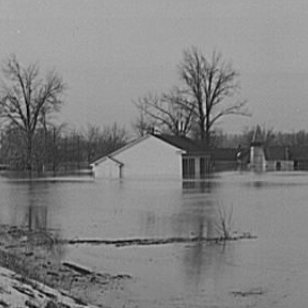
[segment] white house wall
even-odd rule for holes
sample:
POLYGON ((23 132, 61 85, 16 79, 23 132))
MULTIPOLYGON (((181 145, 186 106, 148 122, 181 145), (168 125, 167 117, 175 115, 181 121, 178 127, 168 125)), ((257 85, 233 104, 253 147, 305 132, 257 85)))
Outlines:
MULTIPOLYGON (((182 158, 180 150, 161 140, 153 136, 149 136, 149 137, 123 150, 112 156, 114 158, 122 163, 123 163, 122 172, 122 178, 159 178, 182 179, 182 158)), ((99 164, 94 168, 95 176, 98 177, 119 177, 119 166, 115 163, 111 163, 106 160, 99 164)))
POLYGON ((115 162, 109 159, 107 159, 101 163, 94 168, 95 177, 104 178, 119 178, 120 172, 120 165, 115 162))
POLYGON ((266 170, 269 171, 293 171, 294 169, 294 162, 292 161, 280 160, 276 160, 278 161, 267 161, 266 164, 266 170), (280 166, 280 168, 277 167, 277 164, 281 165, 280 166))
POLYGON ((266 165, 265 155, 264 152, 263 147, 259 146, 252 146, 250 150, 250 168, 256 171, 265 171, 266 165))

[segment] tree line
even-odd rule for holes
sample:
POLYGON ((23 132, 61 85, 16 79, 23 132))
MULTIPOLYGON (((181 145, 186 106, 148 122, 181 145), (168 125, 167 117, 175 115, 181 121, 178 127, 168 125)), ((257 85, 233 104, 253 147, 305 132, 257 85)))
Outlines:
POLYGON ((253 136, 258 126, 261 133, 262 142, 264 147, 286 146, 293 147, 308 147, 308 132, 304 130, 300 130, 295 132, 285 132, 275 131, 274 128, 268 128, 258 125, 254 127, 248 127, 244 128, 242 132, 237 134, 226 134, 222 132, 216 135, 215 142, 217 147, 227 148, 230 147, 234 148, 238 146, 248 148, 253 138, 253 136))
MULTIPOLYGON (((55 124, 53 115, 60 112, 64 102, 64 96, 67 86, 55 70, 49 71, 42 77, 38 64, 32 64, 25 66, 21 65, 16 56, 12 55, 3 63, 0 90, 0 116, 1 122, 0 159, 2 164, 7 165, 12 169, 42 172, 48 170, 57 171, 61 169, 76 168, 87 166, 96 159, 105 155, 121 147, 127 143, 129 136, 128 131, 116 123, 102 128, 89 124, 86 128, 78 130, 70 130, 66 124, 55 124)), ((184 51, 182 60, 178 67, 179 83, 167 92, 158 94, 150 93, 139 97, 134 103, 138 112, 138 118, 133 122, 133 127, 137 135, 142 136, 155 128, 161 132, 176 135, 188 136, 204 143, 209 146, 232 147, 249 144, 253 133, 253 129, 246 129, 242 134, 234 135, 227 135, 216 130, 216 124, 226 116, 235 115, 250 116, 247 106, 247 101, 240 97, 240 89, 239 74, 233 67, 231 62, 224 60, 221 53, 215 51, 210 58, 206 58, 195 46, 184 51)), ((304 145, 308 144, 307 134, 303 131, 291 134, 274 133, 274 130, 263 130, 264 139, 267 144, 273 144, 304 145)))
POLYGON ((2 67, 2 82, 0 86, 1 150, 1 163, 17 170, 38 171, 52 170, 56 172, 61 168, 78 168, 82 166, 87 166, 96 158, 104 155, 124 145, 127 141, 127 131, 115 124, 101 128, 89 124, 87 129, 70 131, 65 124, 54 124, 53 115, 61 110, 64 102, 63 97, 67 87, 58 73, 54 71, 48 71, 42 78, 38 64, 31 64, 27 66, 22 66, 15 55, 11 55, 4 63, 2 67))
MULTIPOLYGON (((68 131, 65 125, 57 125, 49 126, 46 130, 38 128, 32 138, 31 160, 31 171, 38 172, 52 171, 55 172, 89 168, 90 164, 97 159, 106 155, 125 145, 128 140, 128 134, 125 128, 119 127, 116 123, 109 125, 102 128, 90 124, 84 129, 68 131)), ((14 125, 5 128, 1 135, 1 149, 0 151, 1 163, 7 166, 12 170, 29 170, 29 159, 27 149, 27 139, 25 139, 24 132, 14 125)))

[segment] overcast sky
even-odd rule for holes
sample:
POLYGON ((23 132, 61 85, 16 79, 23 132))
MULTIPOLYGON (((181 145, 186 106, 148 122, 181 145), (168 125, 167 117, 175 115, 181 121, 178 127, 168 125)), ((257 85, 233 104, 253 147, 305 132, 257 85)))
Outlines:
POLYGON ((132 101, 149 92, 160 93, 179 83, 177 65, 181 62, 183 50, 192 46, 198 47, 206 56, 210 56, 214 49, 222 52, 225 59, 231 60, 235 68, 239 71, 242 89, 241 96, 247 99, 253 116, 249 118, 233 117, 224 120, 220 127, 231 132, 239 132, 246 126, 251 126, 258 123, 269 128, 286 131, 308 130, 308 29, 308 0, 302 0, 171 0, 4 0, 0 0, 0 60, 4 60, 13 52, 23 64, 38 62, 43 70, 55 68, 68 85, 62 117, 72 127, 80 128, 88 123, 104 125, 116 122, 129 128, 137 113, 132 101))

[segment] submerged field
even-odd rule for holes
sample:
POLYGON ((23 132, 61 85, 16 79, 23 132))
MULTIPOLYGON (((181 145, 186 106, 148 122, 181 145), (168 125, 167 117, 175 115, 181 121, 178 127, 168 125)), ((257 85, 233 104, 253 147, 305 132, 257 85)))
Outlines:
MULTIPOLYGON (((40 230, 52 233, 61 244, 51 245, 52 249, 39 250, 43 254, 51 254, 54 261, 63 264, 78 264, 98 274, 103 284, 96 288, 104 293, 96 304, 111 307, 300 307, 308 302, 305 287, 308 282, 308 245, 305 240, 308 233, 308 189, 308 173, 272 173, 260 174, 231 172, 217 174, 202 182, 136 181, 103 181, 88 179, 77 180, 73 178, 48 181, 20 181, 1 178, 0 224, 9 228, 13 226, 33 232, 40 230), (203 239, 220 237, 222 217, 233 235, 247 235, 237 241, 207 241, 203 239)), ((89 284, 84 293, 91 301, 91 289, 89 284)), ((27 258, 33 257, 30 252, 27 258)))

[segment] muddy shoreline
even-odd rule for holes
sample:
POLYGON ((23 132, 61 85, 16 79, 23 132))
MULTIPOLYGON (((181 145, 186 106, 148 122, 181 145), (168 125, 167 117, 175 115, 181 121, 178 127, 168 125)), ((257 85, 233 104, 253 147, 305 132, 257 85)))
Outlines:
MULTIPOLYGON (((90 304, 100 307, 105 307, 104 303, 110 294, 118 290, 123 290, 125 283, 132 278, 128 275, 112 275, 108 273, 97 273, 63 258, 63 244, 57 243, 57 236, 50 231, 42 230, 33 231, 26 228, 13 226, 0 225, 0 266, 16 273, 20 282, 35 281, 39 282, 56 290, 63 292, 74 300, 78 304, 83 306, 90 304)), ((6 304, 0 304, 1 307, 6 304)))
MULTIPOLYGON (((68 245, 113 245, 117 247, 153 245, 163 245, 179 243, 187 244, 197 242, 212 244, 223 244, 225 240, 232 241, 256 238, 249 233, 235 234, 227 239, 218 237, 209 239, 201 237, 156 239, 132 239, 120 240, 84 239, 75 239, 67 240, 59 238, 55 230, 30 230, 26 227, 4 225, 0 225, 0 267, 5 268, 19 275, 13 278, 21 284, 15 288, 19 293, 23 293, 24 284, 36 285, 30 281, 38 282, 45 286, 50 287, 69 297, 74 303, 72 307, 92 305, 99 307, 116 307, 116 298, 125 298, 127 294, 127 286, 133 281, 133 277, 127 274, 115 273, 113 274, 96 272, 91 269, 75 263, 65 258, 65 247, 68 245)), ((50 307, 65 307, 61 304, 56 304, 50 307)), ((0 307, 14 307, 12 306, 7 306, 0 302, 0 307)), ((30 304, 29 308, 36 308, 35 304, 30 304)), ((34 286, 34 290, 26 292, 33 292, 38 288, 34 286)), ((41 291, 41 296, 47 295, 41 291)), ((50 301, 55 296, 51 296, 50 301)))

